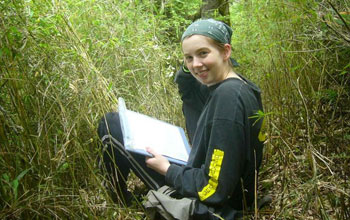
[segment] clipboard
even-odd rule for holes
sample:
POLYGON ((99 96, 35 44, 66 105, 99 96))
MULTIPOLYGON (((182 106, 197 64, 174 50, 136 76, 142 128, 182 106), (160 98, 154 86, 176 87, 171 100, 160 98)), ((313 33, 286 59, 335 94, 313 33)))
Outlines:
POLYGON ((125 149, 129 151, 151 157, 153 156, 146 151, 146 147, 151 147, 158 153, 164 156, 172 163, 180 165, 186 165, 190 151, 190 146, 183 128, 134 111, 128 110, 125 103, 124 99, 120 97, 118 100, 118 108, 123 136, 125 149))

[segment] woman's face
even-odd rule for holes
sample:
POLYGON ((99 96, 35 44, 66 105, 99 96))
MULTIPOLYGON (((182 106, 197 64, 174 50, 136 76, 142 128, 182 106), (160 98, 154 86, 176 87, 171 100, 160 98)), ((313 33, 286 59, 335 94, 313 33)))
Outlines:
POLYGON ((225 45, 224 51, 219 50, 215 44, 211 42, 209 38, 201 35, 193 35, 183 40, 182 44, 182 48, 184 55, 185 64, 195 78, 203 84, 210 86, 220 82, 225 79, 230 69, 227 68, 230 55, 231 48, 229 44, 225 45))

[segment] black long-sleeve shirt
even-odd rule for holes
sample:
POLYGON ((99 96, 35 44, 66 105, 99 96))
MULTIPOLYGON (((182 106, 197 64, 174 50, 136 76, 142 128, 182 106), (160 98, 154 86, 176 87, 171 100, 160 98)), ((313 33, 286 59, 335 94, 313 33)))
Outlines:
POLYGON ((183 196, 197 198, 209 206, 220 207, 227 205, 237 210, 242 210, 244 200, 246 205, 250 206, 254 200, 255 171, 257 171, 261 163, 263 140, 259 140, 259 134, 263 119, 256 118, 257 112, 262 110, 262 106, 259 88, 255 85, 241 76, 242 80, 235 78, 230 78, 210 87, 202 85, 188 73, 179 70, 176 77, 181 97, 183 101, 187 128, 193 136, 192 143, 192 149, 186 166, 179 166, 172 164, 169 168, 165 178, 168 185, 172 186, 183 196))

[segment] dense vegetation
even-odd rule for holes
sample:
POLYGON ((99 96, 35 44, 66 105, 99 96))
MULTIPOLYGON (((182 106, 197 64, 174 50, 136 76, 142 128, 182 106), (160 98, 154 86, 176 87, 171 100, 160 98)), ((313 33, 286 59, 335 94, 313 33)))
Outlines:
MULTIPOLYGON (((22 1, 0 0, 0 198, 0 219, 57 218, 143 219, 143 207, 137 204, 128 209, 111 203, 101 183, 103 178, 97 166, 98 144, 96 129, 98 121, 105 112, 117 110, 117 97, 123 96, 131 109, 145 113, 178 125, 184 126, 180 100, 173 79, 176 70, 181 62, 179 39, 182 31, 199 8, 200 1, 171 0, 167 1, 140 0, 116 1, 73 0, 61 1, 22 1)), ((350 3, 345 0, 249 0, 231 2, 231 22, 234 29, 233 43, 234 56, 241 65, 237 70, 258 84, 262 89, 268 128, 263 165, 260 175, 259 195, 272 194, 273 203, 256 213, 247 213, 246 218, 277 219, 350 219, 350 189, 349 184, 350 160, 350 3)))

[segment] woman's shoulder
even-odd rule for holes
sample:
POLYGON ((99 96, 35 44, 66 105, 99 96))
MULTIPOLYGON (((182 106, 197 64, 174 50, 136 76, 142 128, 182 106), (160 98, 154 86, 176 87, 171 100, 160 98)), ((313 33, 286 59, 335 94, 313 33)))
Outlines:
POLYGON ((211 98, 210 102, 207 104, 214 106, 223 106, 226 108, 231 108, 231 106, 236 106, 237 102, 239 102, 240 98, 239 98, 241 93, 242 87, 243 85, 244 87, 244 82, 238 79, 234 79, 230 78, 232 79, 227 79, 220 83, 220 84, 216 85, 215 89, 212 91, 211 98))
POLYGON ((227 79, 217 85, 217 86, 213 92, 209 102, 208 103, 208 108, 213 112, 213 120, 211 121, 217 120, 236 121, 237 117, 237 113, 242 112, 237 109, 242 109, 243 104, 242 103, 241 92, 243 85, 244 87, 244 82, 239 79, 227 79))
POLYGON ((229 78, 225 80, 221 83, 218 86, 215 90, 215 93, 220 94, 226 94, 237 95, 242 93, 243 92, 247 92, 260 93, 260 88, 255 84, 249 80, 240 75, 240 78, 229 78))
POLYGON ((237 78, 229 78, 220 83, 213 92, 213 96, 220 96, 224 95, 235 96, 239 94, 242 89, 245 85, 245 83, 244 81, 237 78))
POLYGON ((215 90, 212 94, 213 104, 230 105, 236 105, 238 101, 239 102, 243 102, 248 101, 245 99, 260 99, 260 90, 255 84, 248 80, 244 78, 240 79, 234 78, 229 78, 219 84, 215 90))

